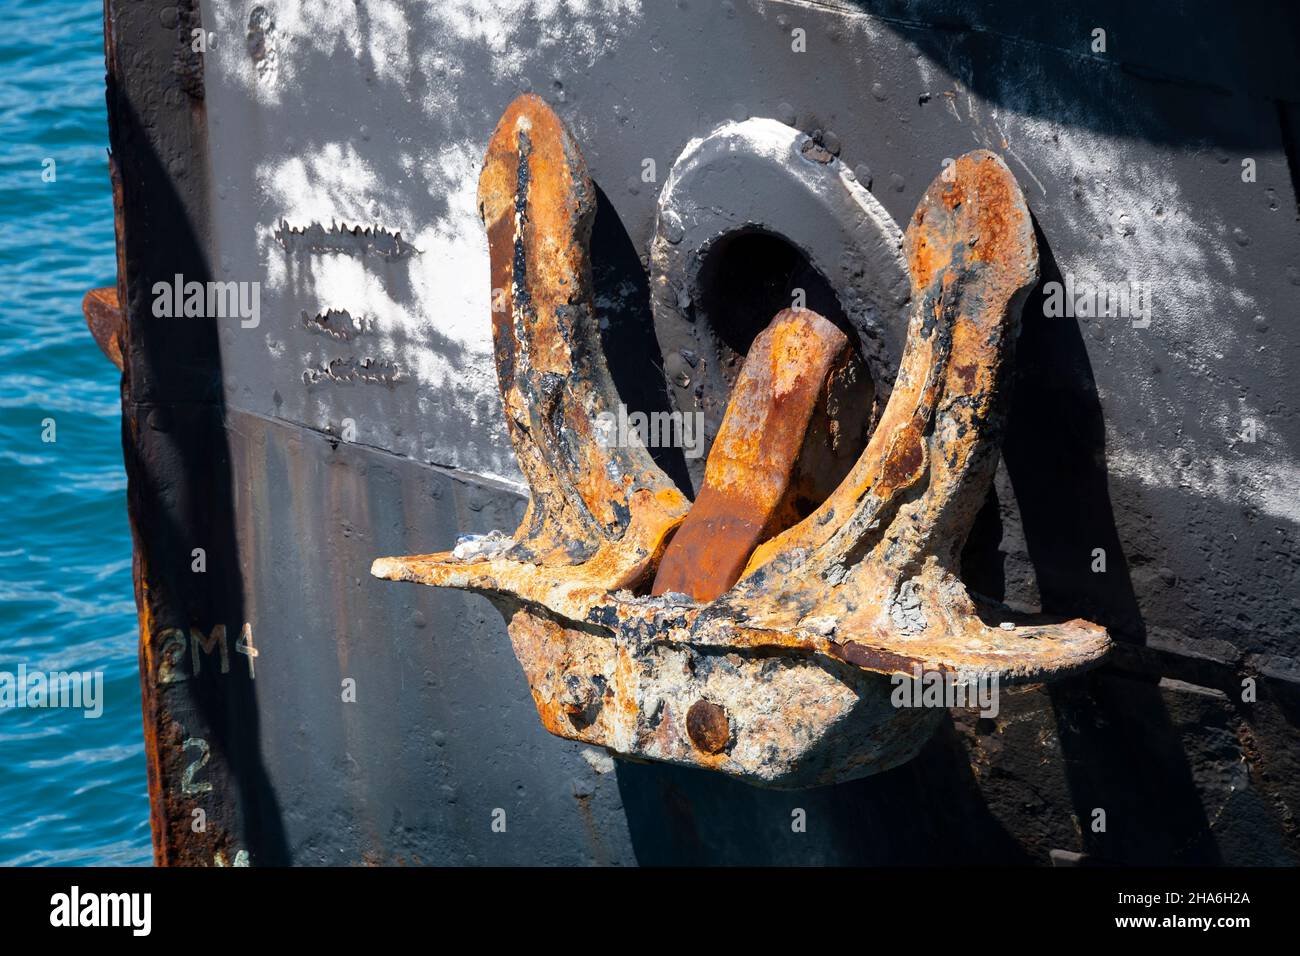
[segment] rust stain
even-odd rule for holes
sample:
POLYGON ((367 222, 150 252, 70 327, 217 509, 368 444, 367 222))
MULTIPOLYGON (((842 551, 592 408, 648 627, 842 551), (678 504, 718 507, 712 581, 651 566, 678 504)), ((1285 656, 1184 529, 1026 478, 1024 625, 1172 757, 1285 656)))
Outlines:
POLYGON ((82 306, 84 318, 91 333, 101 351, 119 370, 123 369, 124 362, 121 344, 125 334, 125 321, 116 286, 89 290, 83 298, 82 306))
MULTIPOLYGON (((737 581, 756 545, 807 515, 809 499, 817 494, 799 474, 819 474, 824 461, 809 463, 817 445, 826 446, 834 433, 849 441, 842 431, 832 431, 830 424, 838 416, 827 407, 855 404, 831 399, 832 373, 857 360, 847 337, 833 324, 811 310, 783 310, 754 341, 732 391, 730 403, 710 453, 701 492, 662 558, 651 594, 686 593, 701 602, 712 601, 737 581)), ((856 407, 869 406, 870 396, 856 395, 856 407)))
MULTIPOLYGON (((887 674, 910 674, 920 662, 915 658, 885 650, 874 648, 852 641, 840 645, 830 644, 830 654, 856 666, 887 674)), ((930 669, 942 672, 951 668, 942 665, 930 669)))
POLYGON ((725 709, 714 703, 701 699, 692 704, 687 712, 686 722, 688 735, 695 746, 704 753, 714 755, 723 752, 730 738, 730 726, 725 709))

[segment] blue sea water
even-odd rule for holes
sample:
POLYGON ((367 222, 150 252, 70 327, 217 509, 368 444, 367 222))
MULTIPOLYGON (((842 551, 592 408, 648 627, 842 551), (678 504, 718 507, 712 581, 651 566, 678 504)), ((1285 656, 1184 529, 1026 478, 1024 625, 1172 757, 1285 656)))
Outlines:
POLYGON ((80 710, 0 708, 0 864, 144 864, 151 859, 128 524, 120 437, 119 374, 95 346, 80 314, 80 298, 87 289, 115 283, 115 261, 111 191, 108 172, 101 0, 0 0, 0 339, 0 671, 97 671, 103 674, 103 716, 88 720, 80 710), (42 181, 47 159, 54 159, 54 182, 42 181), (47 419, 53 419, 55 442, 43 441, 47 419))

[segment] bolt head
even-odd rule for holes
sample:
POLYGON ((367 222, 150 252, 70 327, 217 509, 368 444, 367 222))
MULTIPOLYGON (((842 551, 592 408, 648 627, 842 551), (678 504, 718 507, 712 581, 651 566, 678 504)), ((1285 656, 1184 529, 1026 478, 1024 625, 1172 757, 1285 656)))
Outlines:
POLYGON ((708 754, 717 754, 724 750, 730 738, 730 730, 728 718, 724 708, 714 703, 701 699, 692 704, 687 713, 686 723, 688 736, 697 749, 708 754))

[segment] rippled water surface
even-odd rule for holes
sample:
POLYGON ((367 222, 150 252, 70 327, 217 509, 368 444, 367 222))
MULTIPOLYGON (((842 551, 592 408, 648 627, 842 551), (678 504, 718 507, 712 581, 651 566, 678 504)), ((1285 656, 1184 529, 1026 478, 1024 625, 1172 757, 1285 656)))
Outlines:
POLYGON ((145 864, 151 859, 131 576, 131 551, 120 440, 118 373, 93 344, 79 312, 84 290, 115 282, 113 219, 108 173, 101 2, 97 0, 0 0, 0 291, 0 518, 0 681, 23 665, 30 671, 102 671, 103 716, 88 720, 76 709, 0 709, 0 864, 145 864), (54 161, 52 183, 42 180, 50 158, 54 161))

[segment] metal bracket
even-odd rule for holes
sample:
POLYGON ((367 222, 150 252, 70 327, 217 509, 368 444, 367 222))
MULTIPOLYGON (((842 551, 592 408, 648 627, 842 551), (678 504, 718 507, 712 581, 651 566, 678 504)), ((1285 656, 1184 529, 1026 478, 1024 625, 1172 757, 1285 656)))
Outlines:
MULTIPOLYGON (((901 252, 903 236, 893 218, 847 167, 808 136, 774 119, 753 118, 724 124, 686 147, 671 169, 658 199, 655 232, 650 251, 650 284, 655 332, 664 351, 686 344, 697 359, 687 381, 667 382, 676 410, 703 413, 707 439, 714 437, 733 385, 728 372, 736 367, 735 343, 726 342, 712 308, 719 295, 710 295, 720 263, 738 238, 757 235, 778 237, 798 250, 807 263, 831 288, 883 405, 903 351, 910 290, 908 271, 901 252)), ((686 462, 697 490, 702 476, 703 457, 686 462)), ((814 299, 805 303, 811 309, 825 307, 814 299)), ((772 313, 756 316, 761 327, 772 313)))
POLYGON ((642 447, 598 441, 595 421, 618 402, 603 356, 591 294, 588 243, 596 199, 580 152, 557 116, 535 95, 512 102, 490 140, 478 191, 488 235, 493 289, 504 291, 492 316, 499 383, 514 448, 533 495, 516 534, 460 559, 453 552, 375 560, 372 575, 487 594, 501 610, 545 728, 559 736, 606 747, 619 755, 709 768, 767 786, 800 787, 853 779, 893 767, 913 757, 941 721, 942 708, 894 706, 891 678, 929 673, 993 676, 1002 684, 1053 679, 1096 664, 1110 646, 1104 628, 1079 620, 1049 623, 976 608, 958 576, 958 556, 996 467, 1000 403, 1023 300, 1038 278, 1038 258, 1030 214, 1015 179, 997 155, 980 149, 959 158, 927 189, 902 242, 911 286, 911 317, 893 391, 860 458, 814 513, 755 549, 737 583, 712 602, 644 594, 689 503, 642 447))

